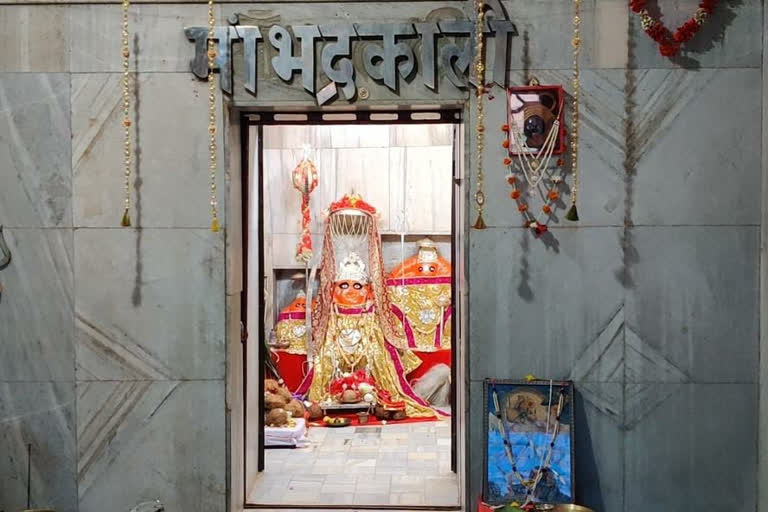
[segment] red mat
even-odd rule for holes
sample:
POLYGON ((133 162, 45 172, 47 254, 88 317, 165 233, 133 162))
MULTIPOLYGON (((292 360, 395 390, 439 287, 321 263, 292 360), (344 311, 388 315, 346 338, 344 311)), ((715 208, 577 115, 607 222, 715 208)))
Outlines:
MULTIPOLYGON (((293 392, 297 389, 303 379, 306 359, 306 355, 300 354, 293 354, 283 351, 275 351, 273 358, 279 372, 289 390, 293 392)), ((444 364, 450 367, 452 359, 451 349, 444 349, 430 352, 413 351, 413 353, 422 360, 422 364, 407 376, 407 380, 411 383, 425 374, 429 369, 438 364, 444 364)))
MULTIPOLYGON (((363 426, 380 426, 385 424, 370 414, 367 423, 361 424, 356 414, 354 413, 348 413, 346 414, 333 414, 328 416, 335 417, 341 417, 350 419, 350 424, 347 426, 363 426)), ((437 421, 437 417, 422 417, 418 418, 408 418, 401 420, 387 420, 385 425, 391 425, 437 421)), ((322 421, 315 421, 313 422, 308 422, 308 426, 312 427, 335 428, 341 428, 339 427, 330 427, 322 421)))

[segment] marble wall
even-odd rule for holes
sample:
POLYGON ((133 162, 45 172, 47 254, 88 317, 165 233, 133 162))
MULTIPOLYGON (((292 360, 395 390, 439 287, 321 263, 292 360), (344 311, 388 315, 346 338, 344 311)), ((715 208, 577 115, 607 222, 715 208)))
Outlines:
MULTIPOLYGON (((759 302, 761 200, 762 2, 755 0, 723 1, 692 50, 675 63, 663 58, 622 1, 582 1, 585 50, 582 61, 579 223, 568 223, 561 212, 549 235, 539 240, 520 226, 521 220, 502 183, 500 136, 500 94, 485 107, 491 137, 483 158, 492 170, 486 170, 487 231, 470 231, 469 265, 470 289, 470 396, 481 397, 484 378, 520 378, 531 373, 543 378, 571 378, 576 384, 576 481, 578 501, 601 511, 639 511, 672 512, 707 507, 753 512, 757 506, 759 302)), ((562 83, 571 90, 570 1, 507 2, 523 37, 513 43, 517 49, 512 76, 519 82, 529 71, 543 83, 562 83)), ((482 473, 482 402, 470 399, 470 476, 482 473)), ((697 7, 694 1, 658 2, 667 24, 674 27, 697 7)), ((482 479, 470 477, 470 496, 479 495, 482 479)))
POLYGON ((203 5, 140 5, 131 7, 133 28, 132 90, 136 163, 132 180, 134 228, 119 228, 122 206, 121 68, 119 47, 120 5, 6 5, 0 8, 0 26, 9 38, 0 58, 0 218, 14 260, 0 275, 4 290, 0 307, 0 486, 0 510, 15 511, 27 507, 27 448, 31 446, 31 505, 54 508, 59 512, 114 510, 127 511, 140 502, 159 498, 169 510, 223 511, 226 503, 225 324, 225 233, 210 233, 207 176, 207 87, 187 72, 191 49, 180 28, 206 18, 203 5))
MULTIPOLYGON (((760 0, 724 0, 691 52, 675 65, 660 56, 622 0, 582 0, 583 40, 580 224, 559 220, 544 241, 522 229, 502 179, 499 133, 501 94, 487 108, 487 230, 470 232, 469 445, 469 502, 479 495, 482 470, 482 382, 485 377, 516 378, 529 374, 577 381, 577 498, 601 512, 681 511, 695 506, 752 512, 757 500, 759 278, 763 5, 760 0)), ((225 234, 208 231, 206 171, 205 87, 187 72, 192 49, 179 29, 186 24, 205 24, 204 4, 141 4, 132 6, 135 132, 138 150, 134 186, 134 229, 121 228, 122 181, 119 94, 119 4, 3 4, 0 22, 7 43, 0 55, 0 220, 15 260, 0 276, 4 288, 0 315, 0 510, 19 510, 26 505, 27 447, 31 447, 32 504, 66 512, 128 509, 140 501, 159 498, 172 510, 216 512, 225 510, 226 472, 225 234)), ((512 43, 512 78, 519 82, 529 70, 543 82, 570 84, 571 3, 562 0, 504 1, 522 34, 512 43)), ((263 18, 280 10, 283 21, 320 14, 331 20, 383 8, 358 2, 342 7, 226 4, 217 15, 246 11, 263 18)), ((696 8, 696 0, 659 2, 668 24, 675 25, 696 8)), ((441 7, 427 1, 400 7, 397 18, 441 7)))

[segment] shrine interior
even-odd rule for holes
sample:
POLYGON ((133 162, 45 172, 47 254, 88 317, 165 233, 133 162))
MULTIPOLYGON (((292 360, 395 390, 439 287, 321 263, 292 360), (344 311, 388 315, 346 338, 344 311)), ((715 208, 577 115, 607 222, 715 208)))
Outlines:
POLYGON ((459 490, 452 454, 452 416, 455 375, 453 349, 457 343, 453 318, 453 182, 458 128, 455 124, 326 124, 268 125, 251 129, 252 173, 249 220, 261 223, 249 226, 248 287, 248 333, 258 332, 264 343, 257 351, 249 334, 246 446, 247 503, 261 505, 357 505, 459 506, 459 490))

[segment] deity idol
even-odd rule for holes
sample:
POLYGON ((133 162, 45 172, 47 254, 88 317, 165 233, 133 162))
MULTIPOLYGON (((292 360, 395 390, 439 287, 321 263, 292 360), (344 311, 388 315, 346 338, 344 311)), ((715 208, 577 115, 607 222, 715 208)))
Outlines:
POLYGON ((417 255, 407 258, 388 275, 387 282, 389 295, 392 302, 393 312, 400 321, 398 325, 398 333, 405 337, 410 348, 426 351, 432 351, 443 348, 449 348, 451 343, 451 330, 450 316, 452 312, 451 303, 451 264, 439 255, 436 245, 431 239, 424 239, 419 242, 417 255))
POLYGON ((409 352, 405 342, 397 333, 384 281, 380 239, 378 234, 376 210, 357 195, 348 195, 331 205, 325 223, 319 294, 313 313, 313 334, 308 357, 312 364, 311 370, 299 388, 298 393, 307 393, 309 399, 318 402, 326 402, 333 399, 331 391, 332 383, 351 374, 363 374, 373 380, 379 403, 400 404, 411 417, 435 416, 436 412, 412 390, 404 375, 421 364, 419 359, 409 352))
POLYGON ((307 306, 306 295, 304 291, 299 291, 294 300, 288 305, 280 311, 275 328, 276 341, 275 348, 279 348, 293 354, 307 354, 307 335, 306 312, 307 306))

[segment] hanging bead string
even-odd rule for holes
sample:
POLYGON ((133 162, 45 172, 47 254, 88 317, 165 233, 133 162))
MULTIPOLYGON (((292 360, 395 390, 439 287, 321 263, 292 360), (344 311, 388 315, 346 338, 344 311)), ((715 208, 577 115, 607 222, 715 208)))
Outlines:
POLYGON ((579 121, 579 96, 580 90, 579 59, 581 42, 580 37, 580 0, 573 0, 574 8, 572 48, 573 46, 573 77, 572 81, 573 91, 571 138, 571 169, 573 180, 571 195, 571 206, 566 215, 566 219, 572 221, 579 221, 577 205, 579 186, 578 163, 579 121))
POLYGON ((214 40, 215 34, 215 21, 213 0, 208 0, 208 20, 209 24, 208 45, 208 64, 209 72, 208 76, 209 90, 209 124, 208 128, 210 139, 209 143, 210 159, 209 163, 210 167, 210 183, 211 197, 210 201, 211 213, 211 232, 219 232, 219 227, 217 203, 217 190, 216 186, 217 164, 216 123, 216 103, 215 99, 216 85, 214 70, 214 63, 217 53, 216 44, 214 40))
POLYGON ((122 5, 122 46, 123 68, 123 120, 122 122, 124 130, 124 213, 121 222, 122 227, 131 227, 131 222, 130 215, 131 199, 130 182, 132 161, 131 154, 131 132, 130 105, 130 88, 129 65, 130 50, 129 41, 129 28, 128 21, 130 2, 129 0, 123 0, 122 5))
POLYGON ((483 163, 484 139, 484 103, 483 99, 485 87, 484 86, 484 57, 483 53, 484 45, 483 37, 484 21, 485 16, 484 11, 484 0, 476 0, 477 13, 476 20, 476 45, 475 60, 476 82, 477 106, 477 122, 476 126, 477 148, 477 190, 475 194, 475 200, 478 216, 473 228, 478 229, 485 229, 486 225, 483 218, 483 212, 485 201, 483 189, 484 182, 483 163))

